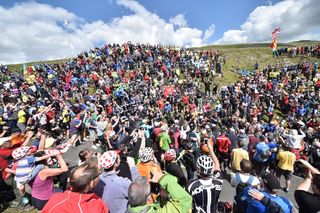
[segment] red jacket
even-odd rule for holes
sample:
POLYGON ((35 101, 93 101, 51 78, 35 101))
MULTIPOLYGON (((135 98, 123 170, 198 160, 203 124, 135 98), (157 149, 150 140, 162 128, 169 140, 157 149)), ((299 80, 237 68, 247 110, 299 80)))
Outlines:
POLYGON ((222 136, 217 137, 216 142, 217 147, 219 152, 224 153, 228 153, 230 150, 231 146, 231 142, 229 138, 224 135, 220 135, 222 136))
POLYGON ((55 193, 49 200, 42 210, 42 213, 52 213, 56 212, 63 213, 72 213, 76 212, 89 213, 93 212, 98 213, 108 213, 108 208, 100 197, 93 193, 89 194, 82 194, 74 192, 68 190, 63 193, 55 193))

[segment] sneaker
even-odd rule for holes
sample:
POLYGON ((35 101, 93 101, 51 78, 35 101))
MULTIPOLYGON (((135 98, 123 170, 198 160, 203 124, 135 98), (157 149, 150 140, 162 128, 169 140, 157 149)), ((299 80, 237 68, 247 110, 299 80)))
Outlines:
POLYGON ((93 149, 97 149, 97 146, 93 145, 90 147, 93 149))
POLYGON ((289 191, 285 186, 283 189, 284 192, 288 193, 289 191))

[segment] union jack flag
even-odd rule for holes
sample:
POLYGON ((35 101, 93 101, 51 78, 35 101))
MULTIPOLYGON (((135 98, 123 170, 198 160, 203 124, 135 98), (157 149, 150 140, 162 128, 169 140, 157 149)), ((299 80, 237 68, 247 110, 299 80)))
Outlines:
POLYGON ((281 30, 280 27, 276 27, 271 34, 272 39, 276 39, 278 37, 281 30))

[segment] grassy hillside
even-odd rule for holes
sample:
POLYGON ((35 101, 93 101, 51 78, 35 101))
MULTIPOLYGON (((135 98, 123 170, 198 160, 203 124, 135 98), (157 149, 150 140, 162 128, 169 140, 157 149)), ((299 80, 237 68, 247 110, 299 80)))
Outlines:
MULTIPOLYGON (((233 72, 236 68, 240 69, 245 69, 252 70, 256 62, 260 63, 259 64, 260 68, 266 67, 269 65, 275 65, 277 62, 283 65, 286 63, 298 63, 301 61, 305 61, 310 60, 312 62, 316 61, 320 61, 319 58, 312 57, 307 59, 303 59, 299 56, 295 57, 286 57, 284 56, 276 58, 272 58, 272 51, 268 43, 258 43, 256 44, 246 44, 224 45, 212 45, 199 48, 199 49, 212 50, 219 50, 226 58, 226 65, 224 65, 223 70, 224 77, 216 79, 216 82, 220 85, 228 84, 232 82, 239 80, 239 75, 233 72)), ((285 44, 279 44, 278 47, 287 47, 302 46, 315 45, 320 44, 320 42, 316 41, 298 41, 285 44)))

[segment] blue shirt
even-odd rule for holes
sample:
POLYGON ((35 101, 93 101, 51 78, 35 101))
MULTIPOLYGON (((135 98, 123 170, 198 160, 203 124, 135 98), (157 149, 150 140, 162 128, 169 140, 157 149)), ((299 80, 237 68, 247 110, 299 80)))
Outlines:
POLYGON ((259 162, 264 162, 268 161, 268 158, 261 159, 261 155, 267 155, 267 152, 268 154, 270 148, 269 147, 266 143, 262 142, 259 142, 256 147, 256 152, 253 157, 253 159, 259 162))
MULTIPOLYGON (((254 199, 248 194, 248 191, 252 188, 250 187, 246 187, 243 192, 248 202, 246 213, 269 213, 269 209, 264 206, 261 202, 254 199)), ((288 199, 284 197, 276 195, 270 195, 270 194, 266 192, 262 192, 263 194, 271 200, 277 203, 285 213, 291 213, 292 211, 292 205, 288 199)))
MULTIPOLYGON (((111 171, 113 172, 104 172, 100 175, 100 179, 95 189, 95 193, 99 196, 101 197, 104 202, 108 207, 110 212, 126 212, 126 211, 128 204, 128 190, 131 183, 131 179, 125 178, 118 176, 119 171, 115 172, 111 171)), ((136 166, 135 166, 130 169, 132 177, 132 180, 134 180, 139 177, 139 174, 136 166)))
POLYGON ((299 107, 297 110, 297 114, 301 116, 304 116, 306 113, 306 109, 304 108, 299 107))

